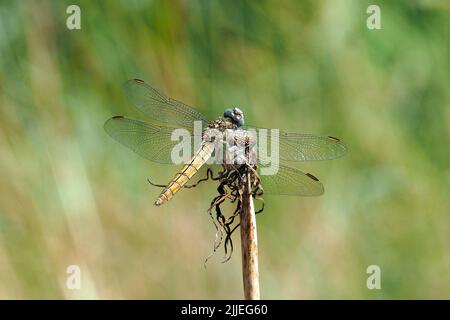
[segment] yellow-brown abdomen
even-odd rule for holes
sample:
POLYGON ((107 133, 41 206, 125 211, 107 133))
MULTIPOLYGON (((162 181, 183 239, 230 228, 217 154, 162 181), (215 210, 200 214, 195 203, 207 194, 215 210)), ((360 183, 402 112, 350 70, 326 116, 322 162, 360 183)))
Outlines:
POLYGON ((214 149, 214 144, 210 142, 203 142, 200 149, 188 163, 184 165, 180 171, 176 174, 164 189, 156 200, 154 204, 159 206, 167 202, 189 181, 198 171, 203 164, 210 158, 212 153, 214 149))

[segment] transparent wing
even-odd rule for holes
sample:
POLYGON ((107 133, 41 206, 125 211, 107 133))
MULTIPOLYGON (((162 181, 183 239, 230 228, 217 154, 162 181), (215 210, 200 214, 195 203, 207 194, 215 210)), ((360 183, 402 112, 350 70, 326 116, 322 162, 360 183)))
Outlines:
POLYGON ((324 194, 324 189, 322 183, 315 177, 311 174, 303 172, 297 169, 291 167, 280 165, 277 174, 273 175, 263 175, 260 173, 261 183, 265 194, 283 195, 304 196, 318 196, 324 194))
POLYGON ((194 121, 201 121, 203 126, 206 127, 207 121, 203 114, 191 107, 183 103, 168 97, 144 82, 143 80, 135 79, 127 81, 124 85, 125 92, 132 104, 145 114, 158 121, 188 128, 193 128, 194 121))
POLYGON ((322 136, 307 134, 303 134, 280 132, 280 158, 284 160, 293 161, 329 160, 341 157, 347 153, 347 148, 345 144, 340 141, 340 139, 330 136, 322 136))
MULTIPOLYGON (((116 116, 106 121, 104 125, 105 131, 113 138, 125 146, 129 148, 141 156, 154 162, 166 164, 172 164, 171 153, 174 146, 180 142, 178 141, 172 141, 171 136, 174 129, 170 127, 160 126, 143 121, 126 118, 122 116, 116 116)), ((192 139, 194 136, 191 131, 187 130, 189 133, 192 139)))
MULTIPOLYGON (((308 134, 289 133, 279 130, 279 151, 280 159, 290 161, 304 161, 325 160, 329 160, 341 157, 347 153, 347 147, 340 139, 330 136, 323 136, 308 134)), ((272 143, 276 142, 270 139, 271 135, 270 129, 265 129, 267 132, 268 152, 270 153, 272 143)), ((262 128, 250 127, 246 129, 256 129, 258 133, 262 128)), ((258 134, 258 144, 263 142, 258 134)))

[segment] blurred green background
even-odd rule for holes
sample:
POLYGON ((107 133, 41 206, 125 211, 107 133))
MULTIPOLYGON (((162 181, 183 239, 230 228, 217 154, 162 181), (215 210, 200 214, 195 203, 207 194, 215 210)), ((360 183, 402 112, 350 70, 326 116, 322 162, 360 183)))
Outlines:
POLYGON ((404 298, 450 298, 450 194, 449 1, 362 1, 358 0, 237 2, 231 1, 76 1, 81 9, 81 30, 66 29, 66 8, 75 1, 3 1, 0 10, 0 298, 79 298, 242 299, 239 233, 234 234, 236 249, 231 261, 222 265, 220 252, 203 268, 203 260, 211 253, 215 230, 205 210, 216 193, 213 181, 179 193, 170 204, 157 208, 152 204, 160 190, 149 187, 146 177, 165 184, 178 167, 153 164, 115 142, 102 130, 105 119, 118 114, 145 119, 127 100, 121 86, 129 78, 142 78, 168 95, 196 107, 213 119, 221 115, 226 107, 237 105, 243 109, 248 123, 290 131, 331 135, 341 137, 349 147, 349 155, 334 161, 295 164, 319 177, 325 186, 325 195, 315 198, 265 196, 266 209, 258 218, 261 294, 265 299, 404 298), (66 267, 73 264, 81 266, 82 287, 79 291, 66 289, 66 267), (382 30, 368 30, 366 9, 371 3, 380 5, 382 30), (379 265, 382 273, 381 290, 367 290, 367 266, 379 265))

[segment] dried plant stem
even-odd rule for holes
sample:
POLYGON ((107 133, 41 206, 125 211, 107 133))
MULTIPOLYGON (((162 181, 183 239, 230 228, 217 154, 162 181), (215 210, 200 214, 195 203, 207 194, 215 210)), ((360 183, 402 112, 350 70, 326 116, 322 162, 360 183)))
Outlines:
POLYGON ((250 174, 247 177, 247 186, 244 190, 243 196, 243 206, 240 215, 241 244, 242 258, 243 285, 244 287, 244 296, 246 300, 260 300, 258 261, 257 227, 253 199, 250 186, 250 174))

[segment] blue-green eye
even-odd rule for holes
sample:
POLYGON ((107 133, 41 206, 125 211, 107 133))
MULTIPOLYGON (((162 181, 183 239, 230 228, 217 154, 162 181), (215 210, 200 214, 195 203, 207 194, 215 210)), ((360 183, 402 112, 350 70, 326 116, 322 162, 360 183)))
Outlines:
POLYGON ((233 119, 233 109, 226 109, 224 113, 224 117, 233 119))
POLYGON ((238 126, 242 126, 244 123, 244 117, 243 113, 239 108, 235 107, 231 108, 233 109, 226 109, 224 113, 224 117, 231 119, 235 125, 236 124, 238 126))

